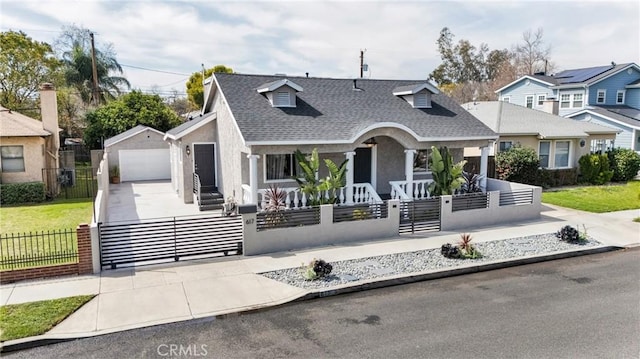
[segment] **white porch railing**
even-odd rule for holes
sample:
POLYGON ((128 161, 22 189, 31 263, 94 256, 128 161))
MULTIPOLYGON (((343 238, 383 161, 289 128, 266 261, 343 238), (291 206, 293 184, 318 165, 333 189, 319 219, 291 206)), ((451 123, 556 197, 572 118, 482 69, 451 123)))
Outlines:
POLYGON ((417 199, 424 199, 432 197, 428 190, 429 185, 434 181, 430 179, 425 179, 423 180, 414 180, 412 188, 408 189, 407 181, 390 181, 391 189, 391 198, 394 199, 406 200, 417 199))
MULTIPOLYGON (((353 185, 353 196, 350 203, 346 197, 346 187, 342 187, 336 191, 337 203, 341 204, 378 203, 383 202, 370 183, 358 183, 353 185)), ((279 187, 278 189, 286 193, 285 201, 287 209, 292 209, 305 208, 311 206, 311 199, 304 193, 300 191, 299 187, 279 187)), ((262 211, 267 204, 265 193, 269 190, 267 189, 259 189, 257 192, 258 211, 262 211)), ((243 203, 251 203, 251 191, 249 185, 242 184, 243 194, 243 203)), ((329 191, 319 194, 325 199, 329 199, 331 196, 329 191)))

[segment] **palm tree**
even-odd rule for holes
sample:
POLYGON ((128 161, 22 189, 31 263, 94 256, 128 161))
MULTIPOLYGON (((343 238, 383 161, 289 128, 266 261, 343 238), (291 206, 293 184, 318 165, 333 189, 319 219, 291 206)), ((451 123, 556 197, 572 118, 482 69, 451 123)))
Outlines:
MULTIPOLYGON (((65 67, 65 77, 68 84, 76 88, 85 104, 90 103, 93 98, 93 81, 92 60, 90 50, 86 48, 78 41, 74 41, 72 49, 63 53, 63 63, 65 67)), ((99 96, 98 101, 103 102, 109 99, 113 99, 120 94, 123 88, 130 89, 130 84, 125 77, 117 76, 111 76, 112 73, 123 73, 122 67, 114 57, 108 56, 96 49, 96 64, 99 96)))

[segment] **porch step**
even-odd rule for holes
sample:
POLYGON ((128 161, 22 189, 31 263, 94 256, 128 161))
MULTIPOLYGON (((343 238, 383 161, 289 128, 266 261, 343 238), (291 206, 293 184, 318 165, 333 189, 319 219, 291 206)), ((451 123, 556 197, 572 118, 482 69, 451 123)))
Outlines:
POLYGON ((199 210, 202 211, 214 210, 218 210, 222 209, 222 204, 204 204, 199 205, 199 210))
POLYGON ((200 196, 201 198, 198 204, 200 211, 222 209, 224 201, 223 197, 220 193, 216 192, 209 192, 205 193, 203 192, 200 196))

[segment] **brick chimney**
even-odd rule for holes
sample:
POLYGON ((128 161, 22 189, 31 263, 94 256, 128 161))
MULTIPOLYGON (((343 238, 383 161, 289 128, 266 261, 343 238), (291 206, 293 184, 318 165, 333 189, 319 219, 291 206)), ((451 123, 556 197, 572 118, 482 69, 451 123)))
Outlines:
POLYGON ((556 98, 552 97, 549 97, 544 100, 542 111, 556 115, 560 114, 559 113, 559 102, 556 98))
POLYGON ((48 152, 46 155, 46 164, 47 168, 58 168, 58 151, 60 147, 59 127, 58 122, 57 100, 55 87, 50 83, 43 83, 40 87, 40 100, 41 110, 43 129, 53 134, 50 139, 47 139, 46 150, 48 152))

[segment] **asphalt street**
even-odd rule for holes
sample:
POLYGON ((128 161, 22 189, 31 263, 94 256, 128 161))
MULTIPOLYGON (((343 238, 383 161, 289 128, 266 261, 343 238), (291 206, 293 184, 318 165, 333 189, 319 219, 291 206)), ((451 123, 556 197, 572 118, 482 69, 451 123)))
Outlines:
POLYGON ((196 358, 552 358, 640 358, 640 248, 535 264, 289 304, 263 311, 159 326, 56 344, 4 354, 7 358, 196 358))

